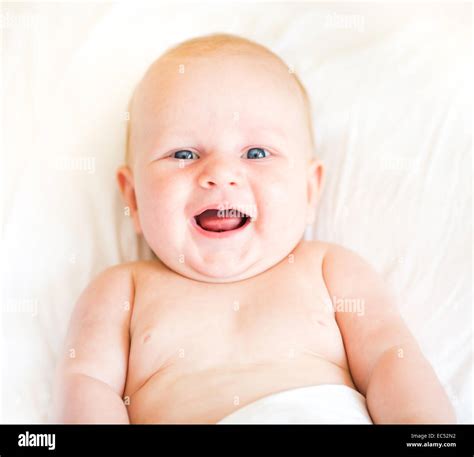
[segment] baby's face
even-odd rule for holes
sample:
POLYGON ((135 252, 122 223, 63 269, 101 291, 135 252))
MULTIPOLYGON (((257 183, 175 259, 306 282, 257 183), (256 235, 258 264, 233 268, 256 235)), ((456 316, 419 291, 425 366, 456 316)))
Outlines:
POLYGON ((119 181, 128 182, 130 195, 136 195, 137 210, 134 215, 136 225, 160 260, 173 270, 192 279, 211 282, 228 282, 248 278, 264 271, 285 258, 300 241, 306 226, 312 220, 321 182, 322 167, 320 163, 310 159, 312 144, 302 97, 286 69, 269 59, 245 55, 236 57, 184 58, 162 62, 147 76, 137 92, 132 117, 131 145, 133 149, 133 169, 131 173, 124 168, 119 171, 119 181))

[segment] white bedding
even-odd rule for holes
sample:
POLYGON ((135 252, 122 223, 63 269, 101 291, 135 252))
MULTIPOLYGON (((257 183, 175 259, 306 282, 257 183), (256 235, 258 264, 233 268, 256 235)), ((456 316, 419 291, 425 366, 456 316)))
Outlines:
POLYGON ((307 386, 285 390, 261 398, 241 407, 237 406, 233 412, 216 423, 221 425, 252 424, 363 424, 372 424, 372 420, 368 411, 365 397, 357 391, 345 385, 323 384, 325 385, 307 386))
POLYGON ((134 235, 130 221, 124 214, 113 175, 123 156, 126 103, 134 85, 151 61, 169 46, 189 37, 220 31, 240 34, 267 45, 292 65, 306 85, 312 99, 317 148, 327 167, 327 181, 314 235, 320 239, 340 243, 360 253, 382 273, 400 298, 401 310, 453 400, 460 422, 472 422, 471 151, 471 124, 470 5, 401 5, 298 3, 221 4, 82 3, 3 4, 3 26, 4 144, 2 162, 4 169, 3 189, 5 197, 2 264, 3 292, 2 422, 42 423, 48 420, 52 373, 75 299, 93 276, 109 265, 150 255, 134 235))

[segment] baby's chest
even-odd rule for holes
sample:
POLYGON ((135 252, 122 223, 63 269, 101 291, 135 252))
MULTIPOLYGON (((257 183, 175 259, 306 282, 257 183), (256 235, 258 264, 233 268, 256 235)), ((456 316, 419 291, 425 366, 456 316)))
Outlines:
POLYGON ((146 378, 161 369, 172 367, 183 372, 209 369, 215 366, 248 366, 302 356, 316 356, 340 363, 345 357, 341 336, 334 318, 331 302, 323 285, 318 283, 310 285, 288 281, 241 290, 237 287, 182 287, 156 295, 135 305, 130 357, 130 370, 136 370, 140 378, 146 378))

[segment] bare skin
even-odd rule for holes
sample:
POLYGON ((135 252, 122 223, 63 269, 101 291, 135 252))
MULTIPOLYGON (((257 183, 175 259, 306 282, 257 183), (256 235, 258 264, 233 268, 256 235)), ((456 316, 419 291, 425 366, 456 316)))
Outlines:
POLYGON ((367 397, 368 410, 375 423, 450 423, 455 421, 454 412, 435 374, 403 322, 377 274, 355 254, 336 245, 319 242, 300 242, 290 255, 274 267, 255 277, 230 284, 207 284, 178 275, 159 262, 138 262, 112 267, 97 277, 81 296, 71 321, 64 357, 59 365, 55 418, 66 423, 215 423, 237 409, 267 395, 296 387, 324 384, 341 384, 356 389, 367 397), (355 296, 365 290, 364 313, 337 307, 334 297, 355 296), (353 280, 347 280, 350 269, 353 280))
POLYGON ((332 313, 326 307, 328 298, 321 275, 309 281, 310 272, 322 264, 322 246, 317 248, 317 255, 313 259, 301 244, 290 258, 286 258, 273 268, 255 277, 232 284, 209 285, 185 278, 153 263, 140 264, 135 271, 135 277, 141 286, 136 292, 134 309, 131 324, 130 370, 125 389, 125 395, 130 397, 129 414, 131 422, 148 423, 215 423, 238 408, 266 395, 295 387, 320 384, 343 384, 353 387, 342 340, 332 313), (168 283, 158 302, 152 299, 155 283, 168 283))
POLYGON ((331 243, 301 241, 305 226, 313 221, 323 182, 323 165, 310 155, 312 146, 301 95, 285 69, 274 59, 244 46, 240 54, 206 54, 204 59, 181 54, 157 63, 142 81, 132 105, 132 163, 119 169, 117 179, 137 232, 142 234, 160 261, 129 263, 110 268, 94 279, 81 296, 74 311, 56 377, 54 421, 69 423, 216 423, 235 410, 274 392, 311 385, 340 384, 356 389, 366 397, 369 413, 375 423, 455 423, 454 411, 438 379, 399 314, 397 306, 378 274, 355 253, 331 243), (205 208, 225 202, 257 211, 255 218, 233 218, 247 222, 238 229, 226 229, 224 239, 212 229, 234 223, 232 218, 203 217, 205 208), (347 300, 363 304, 363 309, 348 309, 347 300), (181 64, 186 72, 176 71, 181 64))

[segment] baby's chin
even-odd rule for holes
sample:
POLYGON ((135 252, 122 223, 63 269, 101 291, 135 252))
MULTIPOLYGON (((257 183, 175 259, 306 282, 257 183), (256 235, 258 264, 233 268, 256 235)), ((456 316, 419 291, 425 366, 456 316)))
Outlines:
POLYGON ((216 283, 228 283, 248 279, 266 271, 280 262, 297 246, 303 234, 295 230, 289 231, 283 237, 281 233, 261 233, 257 230, 252 232, 251 236, 239 238, 212 240, 191 238, 181 246, 170 247, 174 245, 171 237, 168 243, 163 243, 163 237, 160 238, 160 244, 156 243, 157 250, 153 249, 153 239, 149 245, 164 265, 174 272, 187 278, 203 282, 216 283))
POLYGON ((194 271, 195 271, 201 276, 202 280, 206 280, 210 282, 231 282, 246 279, 259 273, 258 264, 258 260, 249 264, 243 264, 233 260, 231 257, 224 258, 224 254, 221 259, 215 261, 197 264, 192 266, 194 271))
POLYGON ((176 274, 196 281, 214 283, 229 283, 244 280, 257 275, 270 268, 281 260, 275 251, 270 258, 263 248, 256 243, 251 246, 241 247, 220 247, 213 250, 208 249, 201 251, 190 248, 180 250, 180 256, 174 255, 175 250, 154 249, 149 245, 161 263, 176 274))
POLYGON ((191 279, 207 282, 220 283, 233 282, 246 279, 262 272, 269 267, 264 265, 266 260, 271 260, 263 258, 263 253, 259 253, 254 251, 245 256, 230 249, 219 249, 204 256, 194 255, 189 255, 183 258, 183 262, 172 267, 176 272, 191 279))

